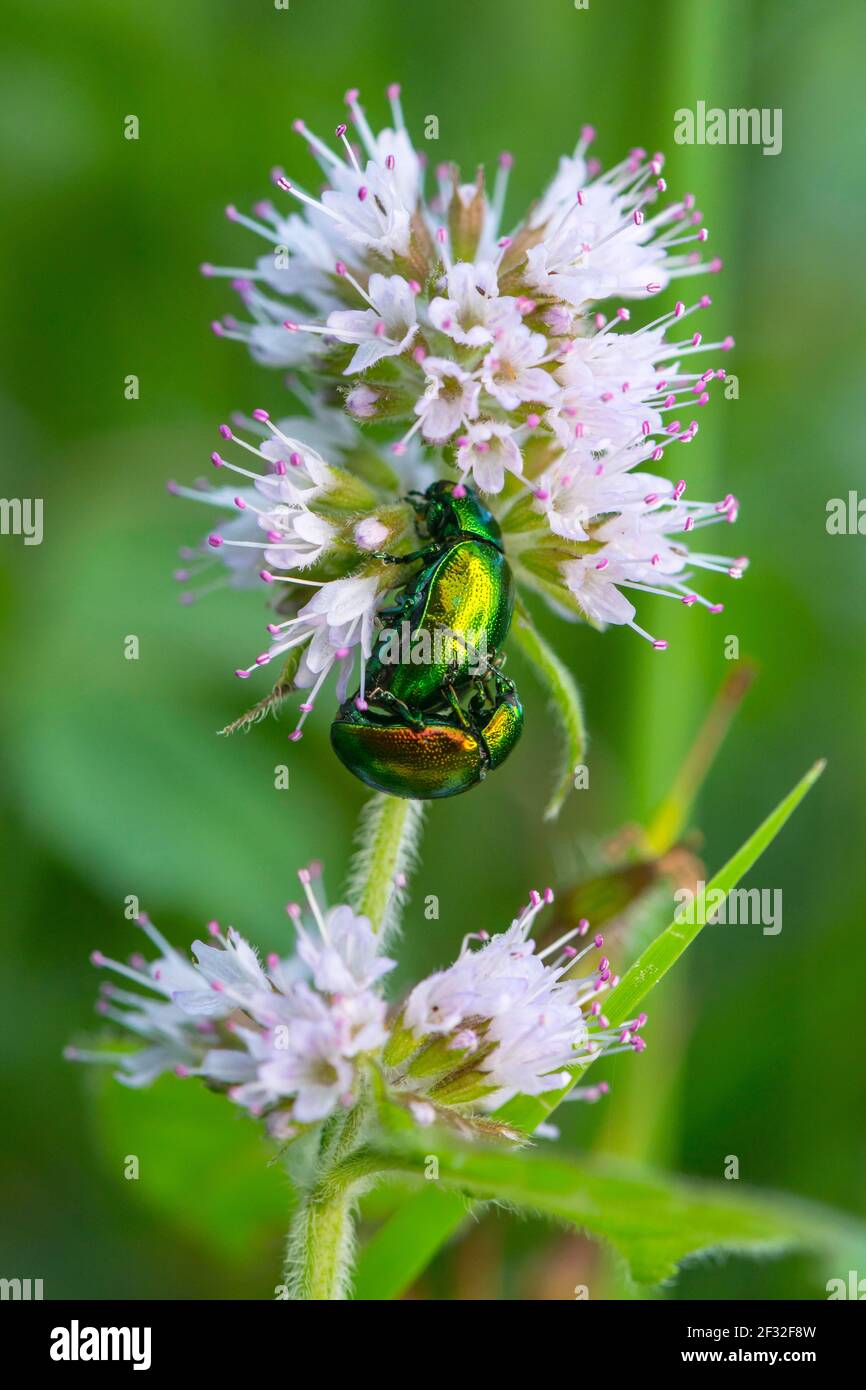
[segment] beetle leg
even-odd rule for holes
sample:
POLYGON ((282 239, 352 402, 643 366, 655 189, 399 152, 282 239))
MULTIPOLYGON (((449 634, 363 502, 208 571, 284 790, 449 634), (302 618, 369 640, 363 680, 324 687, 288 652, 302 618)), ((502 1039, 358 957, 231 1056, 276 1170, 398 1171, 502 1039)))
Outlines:
POLYGON ((511 695, 516 694, 516 686, 514 681, 508 677, 504 676, 500 670, 496 670, 495 675, 497 693, 501 695, 504 691, 511 695))
MULTIPOLYGON (((493 676, 497 697, 504 693, 516 694, 516 683, 510 678, 504 675, 502 669, 506 660, 506 655, 502 652, 496 652, 492 659, 484 659, 487 677, 493 676)), ((482 681, 485 677, 478 676, 475 680, 482 681)))
POLYGON ((464 653, 469 660, 478 668, 471 679, 481 685, 485 679, 492 675, 498 680, 502 679, 508 688, 513 689, 513 683, 500 675, 500 668, 505 659, 504 654, 495 652, 492 658, 485 655, 464 639, 455 634, 455 639, 461 641, 464 653))
POLYGON ((482 766, 478 780, 484 780, 491 765, 492 759, 489 747, 481 729, 477 728, 473 730, 478 741, 482 762, 482 766))
POLYGON ((460 704, 459 699, 450 681, 446 681, 443 685, 442 689, 448 703, 451 707, 461 727, 476 734, 477 731, 463 708, 460 704))
MULTIPOLYGON (((491 713, 492 697, 483 677, 475 677, 474 682, 477 687, 477 691, 470 701, 466 714, 467 726, 478 742, 482 765, 479 774, 479 780, 484 780, 493 762, 491 751, 484 733, 484 727, 491 713)), ((497 686, 496 699, 500 693, 497 686)))
POLYGON ((376 615, 378 619, 387 618, 394 618, 402 616, 406 611, 406 604, 404 600, 399 603, 390 607, 379 609, 376 615))
POLYGON ((483 732, 482 717, 484 713, 483 704, 488 697, 480 678, 476 678, 480 691, 471 699, 468 710, 462 708, 452 685, 448 682, 443 686, 443 690, 462 727, 473 735, 478 744, 481 761, 481 767, 479 771, 479 781, 484 781, 492 761, 491 753, 483 732))
POLYGON ((398 712, 408 724, 415 728, 423 728, 425 723, 424 716, 394 695, 389 691, 382 689, 378 689, 369 695, 369 702, 383 705, 398 712))

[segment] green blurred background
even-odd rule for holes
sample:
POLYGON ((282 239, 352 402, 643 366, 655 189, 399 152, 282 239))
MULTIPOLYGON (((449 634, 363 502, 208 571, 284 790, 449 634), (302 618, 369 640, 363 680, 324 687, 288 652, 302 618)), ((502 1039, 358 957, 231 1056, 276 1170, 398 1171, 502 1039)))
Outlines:
MULTIPOLYGON (((741 1178, 864 1213, 864 910, 864 538, 826 535, 826 501, 858 486, 862 467, 862 144, 862 7, 773 0, 592 0, 586 11, 565 0, 441 0, 429 7, 392 0, 234 0, 56 0, 49 6, 6 0, 0 66, 0 163, 6 204, 2 237, 2 495, 45 498, 42 547, 0 537, 3 668, 3 1090, 1 1275, 44 1278, 46 1297, 269 1297, 277 1281, 288 1191, 249 1120, 172 1078, 140 1096, 60 1061, 64 1042, 95 1027, 90 949, 125 955, 138 944, 122 906, 129 893, 182 945, 212 916, 233 922, 266 949, 284 945, 296 867, 321 857, 331 898, 340 891, 362 793, 328 754, 325 718, 298 747, 287 744, 285 720, 227 742, 213 736, 250 694, 232 678, 264 616, 258 594, 221 595, 188 610, 178 605, 171 575, 177 548, 201 535, 208 518, 164 493, 164 479, 205 473, 217 422, 234 409, 289 404, 281 381, 206 329, 229 305, 226 288, 197 276, 201 259, 243 264, 257 248, 221 211, 267 194, 270 166, 308 167, 290 122, 300 113, 323 135, 341 118, 344 88, 358 84, 375 124, 386 116, 385 83, 401 80, 407 118, 419 136, 428 113, 441 121, 433 157, 491 164, 504 145, 517 157, 508 210, 515 219, 589 120, 607 165, 636 143, 667 151, 671 190, 694 188, 726 271, 713 282, 706 332, 735 334, 739 399, 714 398, 687 458, 690 495, 741 497, 737 544, 754 562, 719 619, 646 600, 640 614, 672 640, 665 658, 621 629, 606 634, 545 623, 582 685, 592 739, 590 789, 574 795, 554 828, 539 817, 553 771, 553 729, 533 677, 516 663, 530 718, 523 746, 502 772, 471 796, 432 808, 401 950, 402 979, 447 961, 467 927, 503 927, 531 884, 566 886, 584 872, 596 840, 652 811, 725 674, 724 637, 733 633, 762 670, 703 793, 698 815, 709 869, 717 867, 819 754, 829 771, 749 882, 784 891, 784 930, 773 938, 754 927, 708 929, 671 984, 654 994, 647 1056, 606 1067, 614 1090, 603 1106, 570 1108, 566 1139, 719 1179, 727 1155, 739 1155, 741 1178), (673 145, 673 112, 696 103, 783 108, 783 151, 673 145), (274 790, 274 766, 290 763, 290 790, 274 790), (423 898, 440 896, 440 922, 424 921, 423 898), (140 376, 140 400, 124 400, 126 374, 140 376), (140 140, 122 138, 126 115, 140 117, 140 140), (139 636, 140 660, 123 659, 126 635, 139 636), (126 1155, 140 1156, 140 1179, 124 1180, 126 1155)), ((539 1225, 493 1217, 437 1260, 418 1292, 435 1297, 565 1297, 588 1274, 616 1293, 616 1278, 588 1247, 539 1225)), ((682 1275, 678 1297, 822 1297, 813 1269, 791 1261, 699 1265, 682 1275)))

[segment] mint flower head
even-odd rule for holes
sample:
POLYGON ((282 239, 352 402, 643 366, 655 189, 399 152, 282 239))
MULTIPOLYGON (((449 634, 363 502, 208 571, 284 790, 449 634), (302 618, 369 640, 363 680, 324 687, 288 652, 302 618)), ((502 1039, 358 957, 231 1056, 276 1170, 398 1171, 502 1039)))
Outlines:
MULTIPOLYGON (((598 935, 583 943, 590 926, 585 920, 539 952, 529 932, 552 892, 537 893, 505 932, 491 936, 483 930, 467 938, 455 963, 415 985, 401 1005, 386 1002, 385 983, 396 962, 385 955, 368 919, 344 904, 326 910, 316 894, 316 866, 300 872, 307 908, 291 902, 286 909, 294 930, 294 950, 284 957, 272 953, 264 960, 235 929, 210 922, 207 939, 192 943, 192 961, 179 954, 143 914, 137 922, 158 953, 150 962, 137 953, 124 963, 94 951, 92 962, 137 988, 109 981, 102 988, 96 1010, 110 1023, 133 1035, 141 1045, 131 1050, 69 1047, 67 1059, 112 1065, 119 1081, 134 1087, 146 1086, 163 1073, 199 1078, 265 1124, 270 1136, 286 1142, 331 1116, 374 1101, 403 1109, 422 1125, 437 1119, 465 1132, 517 1137, 486 1115, 515 1093, 541 1094, 570 1086, 569 1067, 621 1050, 643 1051, 643 1016, 612 1030, 603 1013, 602 996, 617 982, 598 935)), ((572 1099, 595 1099, 607 1089, 603 1085, 572 1090, 572 1099)))
POLYGON ((137 955, 127 964, 93 952, 93 963, 131 981, 149 994, 134 993, 109 982, 103 987, 97 1009, 103 1016, 146 1041, 143 1048, 130 1053, 67 1049, 69 1059, 106 1062, 117 1067, 116 1078, 133 1086, 146 1085, 162 1072, 201 1077, 254 1116, 266 1116, 270 1132, 284 1138, 352 1103, 360 1057, 377 1052, 386 1040, 386 1006, 377 985, 395 963, 381 954, 368 920, 342 905, 323 912, 312 889, 313 869, 299 874, 308 900, 310 920, 305 925, 301 906, 291 902, 286 910, 295 927, 296 951, 282 958, 273 953, 262 962, 254 948, 231 927, 224 932, 216 921, 209 923, 209 939, 192 943, 193 962, 180 957, 144 915, 138 924, 161 953, 150 963, 137 955))
POLYGON ((708 338, 698 326, 712 304, 709 294, 685 295, 693 276, 719 272, 721 261, 704 253, 708 235, 693 195, 669 196, 662 154, 635 148, 606 171, 594 157, 595 131, 586 125, 536 201, 516 222, 505 213, 512 156, 501 154, 491 185, 481 169, 471 183, 449 162, 430 170, 406 130, 398 85, 391 85, 391 124, 376 133, 354 89, 346 94, 347 114, 328 143, 298 119, 293 128, 320 169, 318 192, 275 169, 273 195, 247 213, 228 207, 229 221, 266 244, 248 267, 203 265, 205 276, 230 280, 242 312, 214 322, 217 335, 244 343, 262 365, 291 369, 289 384, 309 413, 284 421, 260 408, 237 432, 227 425, 213 464, 239 488, 174 489, 235 513, 206 537, 181 572, 185 579, 209 558, 222 583, 274 583, 280 619, 268 629, 273 640, 237 671, 243 678, 280 658, 280 698, 293 688, 305 691, 295 738, 328 673, 337 666, 341 704, 352 672, 360 669, 360 709, 365 709, 364 669, 387 611, 407 581, 407 572, 380 564, 380 555, 416 553, 426 540, 405 495, 444 477, 459 497, 470 486, 482 494, 502 530, 504 550, 516 581, 568 620, 628 627, 661 651, 669 642, 641 626, 636 596, 653 592, 717 615, 723 604, 694 575, 741 577, 746 557, 694 544, 694 531, 735 521, 739 504, 731 493, 707 502, 688 497, 684 449, 698 434, 699 414, 726 373, 720 361, 733 345, 731 336, 708 338), (682 297, 656 311, 654 302, 678 283, 682 297))
MULTIPOLYGON (((383 1056, 397 1094, 411 1096, 411 1107, 418 1120, 431 1121, 443 1105, 494 1109, 517 1093, 538 1095, 570 1086, 571 1076, 567 1068, 619 1050, 643 1051, 645 1014, 613 1030, 603 1012, 602 996, 619 982, 603 952, 604 938, 598 933, 583 945, 590 923, 582 921, 539 952, 530 934, 537 915, 554 900, 549 888, 543 894, 533 890, 528 903, 505 932, 491 936, 485 929, 466 937, 456 962, 415 986, 395 1020, 383 1056)), ((607 1086, 572 1089, 569 1099, 598 1099, 607 1086)))
MULTIPOLYGON (((242 680, 275 661, 283 673, 290 662, 292 686, 306 692, 292 739, 296 741, 326 679, 336 667, 338 697, 342 702, 359 667, 362 693, 365 667, 373 647, 376 615, 394 586, 395 572, 376 557, 382 545, 414 543, 412 507, 399 499, 400 483, 390 473, 372 483, 364 478, 365 446, 356 425, 343 414, 317 405, 317 415, 311 421, 289 419, 272 421, 267 411, 257 408, 250 419, 219 426, 221 448, 210 455, 214 470, 233 479, 233 485, 201 483, 191 488, 170 482, 171 493, 208 504, 223 515, 196 550, 185 551, 176 579, 186 586, 180 596, 187 603, 216 586, 252 587, 266 585, 271 594, 274 620, 265 625, 269 640, 248 666, 235 669, 242 680), (335 462, 327 463, 308 437, 329 451, 335 462), (306 423, 306 441, 295 433, 306 423)), ((420 466, 408 481, 429 482, 429 477, 420 466)))

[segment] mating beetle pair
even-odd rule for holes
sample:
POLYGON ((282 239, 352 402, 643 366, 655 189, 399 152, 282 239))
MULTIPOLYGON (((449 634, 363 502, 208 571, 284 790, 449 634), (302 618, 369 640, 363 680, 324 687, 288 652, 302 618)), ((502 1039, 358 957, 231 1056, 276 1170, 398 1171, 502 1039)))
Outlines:
POLYGON ((418 571, 405 587, 398 605, 379 615, 401 622, 413 641, 426 639, 429 660, 391 660, 385 645, 394 639, 382 632, 369 665, 365 699, 351 698, 341 706, 331 728, 332 747, 347 769, 374 789, 405 798, 430 799, 450 796, 469 789, 506 758, 520 736, 524 714, 513 683, 502 674, 498 650, 508 633, 514 607, 514 585, 496 520, 471 489, 440 480, 414 502, 427 543, 408 555, 378 557, 392 564, 421 563, 418 571))

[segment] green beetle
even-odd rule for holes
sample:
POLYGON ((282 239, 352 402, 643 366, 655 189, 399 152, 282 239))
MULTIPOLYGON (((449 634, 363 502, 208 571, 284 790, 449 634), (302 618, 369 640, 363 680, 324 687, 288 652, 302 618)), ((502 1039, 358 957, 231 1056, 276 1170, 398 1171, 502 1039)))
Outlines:
POLYGON ((514 608, 514 582, 503 551, 501 531, 494 517, 472 490, 441 480, 431 485, 416 504, 420 526, 429 539, 426 545, 409 555, 379 555, 380 560, 399 565, 421 560, 421 567, 405 588, 399 604, 379 614, 386 623, 367 669, 368 700, 382 699, 403 715, 431 709, 441 702, 444 683, 459 689, 485 669, 507 636, 514 608))
POLYGON ((343 703, 331 727, 332 746, 345 767, 369 786, 392 795, 416 799, 444 798, 468 790, 504 761, 520 737, 524 715, 514 685, 501 674, 497 650, 508 634, 514 606, 514 583, 495 518, 471 489, 442 480, 414 496, 419 528, 427 543, 408 555, 378 554, 383 562, 402 565, 420 561, 420 568, 404 587, 399 603, 379 614, 384 624, 367 669, 364 692, 343 703))
POLYGON ((345 767, 372 789, 399 797, 427 800, 452 796, 470 789, 504 761, 521 736, 524 713, 514 686, 497 671, 486 681, 478 681, 479 688, 465 707, 457 701, 445 701, 413 722, 400 719, 393 709, 371 706, 361 711, 353 700, 345 701, 331 727, 331 745, 345 767))

